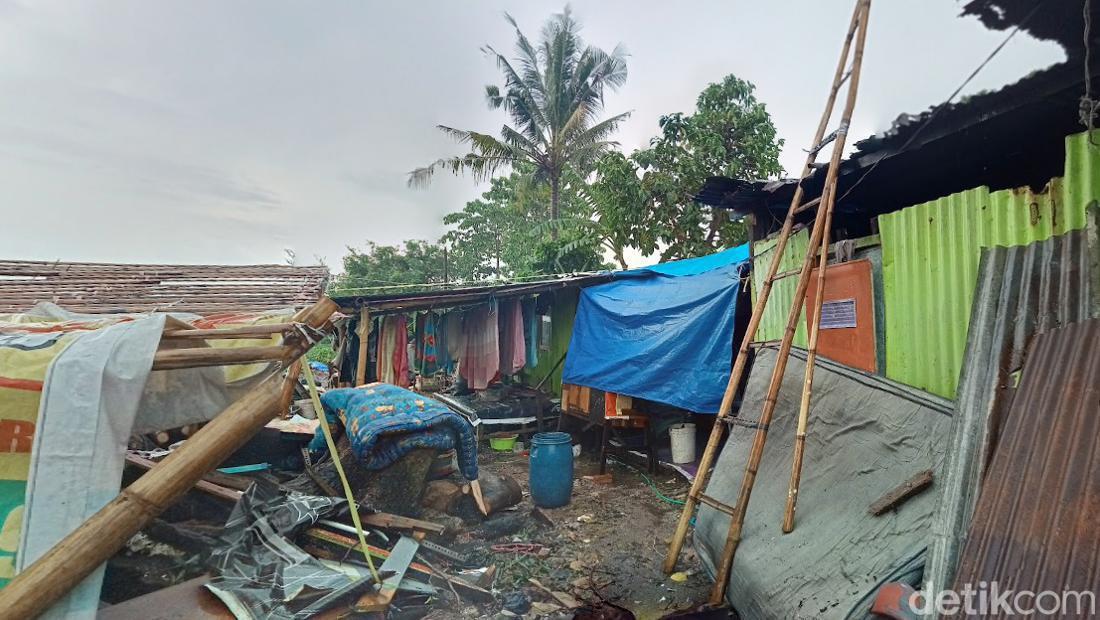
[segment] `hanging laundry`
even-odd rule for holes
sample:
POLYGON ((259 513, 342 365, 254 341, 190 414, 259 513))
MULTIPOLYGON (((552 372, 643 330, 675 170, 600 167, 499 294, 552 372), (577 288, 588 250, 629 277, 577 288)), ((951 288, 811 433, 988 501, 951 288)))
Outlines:
POLYGON ((393 324, 394 338, 396 345, 394 349, 393 366, 394 379, 393 384, 402 387, 410 386, 409 373, 409 346, 407 317, 403 315, 395 315, 393 324))
POLYGON ((453 373, 465 355, 466 345, 466 338, 464 328, 464 314, 453 310, 444 316, 443 331, 445 344, 450 362, 448 370, 453 373))
POLYGON ((500 370, 501 374, 513 375, 524 367, 526 360, 522 312, 519 300, 513 299, 500 302, 498 324, 500 333, 499 342, 499 348, 500 370))
POLYGON ((428 314, 423 313, 415 315, 413 341, 414 345, 414 352, 412 366, 418 372, 424 375, 423 367, 424 359, 423 355, 424 339, 424 332, 428 314))
POLYGON ((462 330, 465 335, 465 350, 462 357, 459 370, 471 388, 478 390, 485 389, 497 375, 500 368, 498 322, 498 310, 496 300, 473 309, 466 313, 462 330))
POLYGON ((404 387, 409 386, 409 364, 407 346, 408 342, 407 329, 407 318, 403 315, 390 315, 383 318, 379 333, 377 363, 378 381, 404 387))
POLYGON ((418 325, 421 329, 420 337, 418 341, 418 351, 420 355, 420 361, 419 370, 422 375, 432 375, 438 370, 438 349, 437 340, 438 316, 430 312, 423 315, 418 325))
POLYGON ((392 328, 392 315, 381 318, 377 328, 378 334, 376 370, 378 381, 393 384, 394 380, 393 361, 396 342, 392 328))
POLYGON ((533 296, 523 300, 522 305, 523 310, 524 332, 524 337, 526 348, 526 367, 529 369, 535 368, 538 364, 538 329, 541 318, 536 309, 536 300, 533 296))
POLYGON ((434 314, 435 322, 435 336, 437 363, 438 369, 449 374, 453 371, 454 360, 450 356, 446 334, 446 315, 434 314))

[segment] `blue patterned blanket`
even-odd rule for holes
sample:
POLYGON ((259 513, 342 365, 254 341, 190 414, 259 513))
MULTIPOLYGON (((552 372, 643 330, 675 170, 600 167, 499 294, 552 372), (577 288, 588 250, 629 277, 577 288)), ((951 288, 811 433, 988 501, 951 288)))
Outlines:
MULTIPOLYGON (((340 423, 345 430, 353 452, 361 465, 370 470, 377 470, 387 467, 415 448, 456 449, 460 470, 469 481, 478 478, 476 434, 467 420, 439 402, 403 388, 381 382, 358 388, 345 388, 330 390, 320 397, 324 413, 331 424, 340 423)), ((310 452, 317 457, 327 451, 326 442, 319 426, 309 446, 310 452)))

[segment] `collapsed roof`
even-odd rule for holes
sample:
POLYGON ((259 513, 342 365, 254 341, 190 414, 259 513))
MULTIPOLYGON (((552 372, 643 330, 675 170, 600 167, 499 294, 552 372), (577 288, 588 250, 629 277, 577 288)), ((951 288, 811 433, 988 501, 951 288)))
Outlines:
MULTIPOLYGON (((857 235, 868 234, 871 217, 982 185, 997 189, 1029 185, 1037 189, 1062 173, 1065 136, 1085 130, 1080 121, 1080 100, 1084 93, 1085 76, 1082 4, 1065 0, 1051 0, 1038 4, 1022 0, 975 0, 964 6, 963 15, 977 16, 987 27, 1000 30, 1018 27, 1038 38, 1055 41, 1066 49, 1067 60, 1031 74, 996 91, 979 93, 917 114, 901 114, 887 130, 854 143, 854 151, 841 163, 836 188, 841 199, 836 206, 837 225, 857 235)), ((774 230, 783 219, 799 180, 744 180, 712 176, 694 199, 705 205, 730 209, 742 214, 771 215, 766 229, 774 230)), ((821 196, 825 175, 822 167, 803 182, 806 200, 821 196)), ((1088 73, 1100 80, 1100 63, 1094 63, 1088 73)), ((1092 35, 1089 44, 1100 47, 1100 36, 1092 35)), ((812 210, 800 215, 800 221, 812 220, 812 210)), ((1092 8, 1093 19, 1100 19, 1100 10, 1092 8)))

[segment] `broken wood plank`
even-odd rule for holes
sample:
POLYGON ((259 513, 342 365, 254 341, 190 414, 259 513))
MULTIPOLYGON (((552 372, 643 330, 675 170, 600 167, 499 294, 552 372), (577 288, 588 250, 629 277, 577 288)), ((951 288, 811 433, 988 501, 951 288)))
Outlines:
POLYGON ((895 508, 910 498, 918 494, 932 485, 933 481, 933 472, 929 469, 917 474, 873 503, 869 508, 869 514, 879 516, 895 508))
MULTIPOLYGON (((420 563, 412 562, 409 568, 429 578, 429 583, 438 587, 453 587, 471 600, 478 603, 489 603, 495 600, 493 594, 487 590, 461 578, 430 567, 420 563)), ((308 538, 344 549, 360 549, 359 542, 352 538, 317 527, 307 529, 304 533, 308 538)), ((373 557, 380 558, 384 560, 390 556, 389 551, 368 544, 368 550, 373 557)), ((307 551, 316 555, 320 555, 321 548, 311 545, 307 551)))
POLYGON ((378 512, 370 513, 360 512, 360 519, 363 524, 384 528, 415 530, 431 533, 442 534, 445 530, 445 526, 431 522, 402 516, 383 512, 378 512))
POLYGON ((379 612, 387 610, 393 599, 399 586, 411 564, 419 548, 419 542, 410 537, 402 536, 392 550, 389 557, 385 560, 379 570, 383 573, 394 573, 384 579, 379 591, 367 593, 360 597, 355 606, 355 612, 379 612))
MULTIPOLYGON (((219 485, 205 478, 210 474, 206 474, 194 485, 195 489, 212 496, 230 501, 235 502, 241 497, 242 491, 237 490, 219 485)), ((158 463, 149 459, 132 454, 126 454, 126 462, 134 465, 145 470, 152 470, 158 463)))

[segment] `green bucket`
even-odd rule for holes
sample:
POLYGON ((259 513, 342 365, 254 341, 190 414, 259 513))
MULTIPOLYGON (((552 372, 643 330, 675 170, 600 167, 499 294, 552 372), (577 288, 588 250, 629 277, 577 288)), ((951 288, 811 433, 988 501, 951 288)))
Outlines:
POLYGON ((489 435, 490 446, 494 451, 505 452, 512 452, 515 444, 518 438, 518 434, 512 433, 505 433, 494 433, 489 435))

